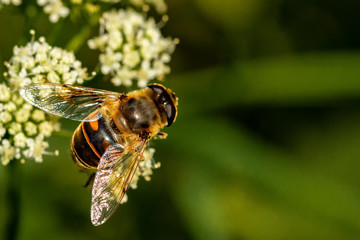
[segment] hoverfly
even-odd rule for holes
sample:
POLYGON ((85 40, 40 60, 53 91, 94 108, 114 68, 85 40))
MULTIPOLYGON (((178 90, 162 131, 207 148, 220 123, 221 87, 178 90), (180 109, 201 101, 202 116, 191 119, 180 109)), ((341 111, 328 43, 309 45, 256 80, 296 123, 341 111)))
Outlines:
POLYGON ((129 186, 139 164, 142 159, 142 155, 150 139, 155 136, 166 138, 166 134, 159 131, 164 127, 170 125, 176 120, 178 99, 172 91, 159 84, 154 84, 142 89, 125 94, 86 87, 54 83, 40 83, 26 86, 20 90, 21 96, 30 103, 49 113, 81 122, 73 135, 71 145, 71 154, 75 163, 82 169, 95 169, 96 172, 92 189, 91 212, 91 220, 94 225, 101 225, 114 213, 129 186))

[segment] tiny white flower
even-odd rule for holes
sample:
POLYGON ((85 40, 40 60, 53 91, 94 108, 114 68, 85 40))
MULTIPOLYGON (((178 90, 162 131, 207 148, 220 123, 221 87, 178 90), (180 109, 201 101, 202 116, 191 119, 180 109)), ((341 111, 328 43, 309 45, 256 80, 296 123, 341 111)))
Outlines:
POLYGON ((32 113, 31 117, 34 121, 39 122, 44 120, 45 118, 45 114, 42 110, 36 109, 35 109, 32 113))
POLYGON ((124 58, 123 63, 131 68, 133 68, 137 65, 138 65, 140 61, 140 57, 138 52, 136 51, 130 51, 124 54, 124 58))
MULTIPOLYGON (((46 53, 44 52, 40 52, 36 53, 35 57, 35 61, 38 62, 43 63, 41 62, 46 62, 48 60, 47 57, 46 53)), ((27 72, 25 71, 24 71, 25 73, 27 72)))
POLYGON ((33 108, 34 107, 30 104, 26 102, 22 105, 22 107, 23 109, 28 110, 32 110, 33 108))
POLYGON ((6 103, 3 107, 3 109, 9 112, 14 112, 16 110, 16 106, 13 102, 10 102, 6 103))
POLYGON ((22 108, 16 112, 15 115, 15 119, 16 121, 21 123, 25 122, 29 119, 30 115, 30 110, 23 108, 22 108))
POLYGON ((22 127, 20 123, 16 122, 12 122, 11 124, 10 122, 10 125, 8 129, 9 133, 9 134, 14 135, 22 131, 22 127))
POLYGON ((125 194, 122 199, 121 204, 126 203, 128 199, 128 198, 127 194, 125 194))
POLYGON ((164 75, 169 73, 170 71, 170 69, 168 65, 164 64, 164 62, 162 61, 156 60, 155 62, 154 60, 153 67, 156 72, 158 76, 162 77, 164 75))
POLYGON ((13 94, 11 98, 11 101, 17 105, 21 106, 24 102, 24 99, 18 94, 13 94))
POLYGON ((138 71, 138 86, 141 88, 145 87, 148 81, 148 79, 151 79, 157 76, 158 72, 154 69, 151 68, 151 65, 149 61, 143 61, 141 65, 141 67, 138 71))
POLYGON ((0 146, 4 147, 5 148, 9 148, 10 147, 10 143, 9 140, 5 139, 3 140, 2 141, 0 146))
POLYGON ((20 5, 22 2, 21 0, 12 0, 12 3, 16 6, 20 5))
POLYGON ((170 54, 166 53, 163 53, 161 56, 161 60, 165 63, 166 63, 170 62, 171 58, 170 54))
POLYGON ((57 47, 54 47, 50 50, 49 55, 49 56, 53 58, 55 60, 61 59, 62 55, 62 53, 61 49, 57 47))
POLYGON ((47 121, 43 121, 43 122, 39 124, 39 132, 45 136, 45 137, 49 137, 51 134, 53 130, 53 126, 51 122, 47 121))
MULTIPOLYGON (((26 78, 27 77, 27 73, 26 68, 23 67, 23 69, 22 67, 19 73, 19 77, 22 78, 26 78)), ((21 64, 22 62, 20 58, 21 64)))
POLYGON ((32 70, 30 69, 34 68, 35 64, 35 59, 27 56, 24 56, 22 62, 23 65, 26 70, 32 70))
POLYGON ((149 39, 145 38, 138 41, 140 46, 142 47, 140 49, 141 55, 145 60, 147 60, 151 59, 154 55, 155 54, 152 47, 149 39))
POLYGON ((19 6, 22 2, 21 0, 0 0, 0 7, 1 9, 2 5, 9 5, 11 4, 15 6, 19 6))
POLYGON ((14 137, 14 144, 17 148, 18 147, 24 148, 26 145, 26 135, 25 137, 24 133, 20 132, 21 133, 17 133, 14 137))
POLYGON ((30 136, 34 136, 37 132, 37 126, 32 122, 26 122, 25 125, 25 129, 24 129, 27 135, 30 136))
POLYGON ((109 33, 109 35, 108 44, 111 49, 115 50, 120 48, 123 42, 123 38, 121 32, 119 30, 115 29, 115 30, 109 33))
POLYGON ((108 74, 113 71, 114 71, 120 67, 120 63, 119 62, 122 58, 122 54, 113 52, 111 49, 107 49, 105 53, 104 54, 100 54, 99 59, 101 64, 101 72, 104 74, 108 74))
POLYGON ((42 135, 40 135, 35 139, 33 153, 34 151, 34 158, 36 162, 42 162, 43 159, 42 158, 44 151, 48 146, 48 143, 43 141, 43 139, 42 135))
POLYGON ((62 2, 61 0, 37 0, 37 4, 40 6, 42 6, 45 13, 48 14, 49 14, 49 18, 50 22, 55 23, 61 18, 64 18, 68 16, 70 11, 69 8, 65 7, 62 2))
POLYGON ((15 157, 14 155, 15 159, 20 159, 21 157, 21 152, 20 148, 15 148, 15 157))
POLYGON ((130 185, 133 189, 137 188, 137 184, 140 177, 141 176, 147 181, 151 181, 151 177, 150 177, 153 173, 152 169, 155 169, 160 167, 160 163, 155 163, 153 156, 155 152, 155 149, 153 148, 149 148, 145 150, 143 154, 143 159, 139 164, 139 166, 137 170, 134 175, 134 176, 130 185))
POLYGON ((61 126, 60 122, 56 121, 53 121, 55 122, 52 122, 53 126, 53 131, 60 131, 61 130, 61 126))
POLYGON ((57 83, 60 82, 60 78, 58 74, 57 75, 54 71, 50 71, 47 76, 47 79, 51 82, 57 83))
POLYGON ((116 76, 113 77, 111 81, 116 86, 124 85, 127 86, 131 86, 132 82, 132 79, 136 76, 136 72, 126 67, 124 67, 122 68, 116 72, 116 76))
POLYGON ((37 0, 37 4, 40 6, 44 6, 48 1, 49 0, 37 0))
POLYGON ((15 154, 15 148, 9 145, 10 146, 5 146, 4 139, 2 142, 2 146, 0 146, 1 160, 2 164, 5 166, 14 158, 15 154))
MULTIPOLYGON (((65 75, 63 74, 67 74, 72 71, 71 70, 71 69, 69 65, 62 64, 58 64, 55 68, 54 70, 56 70, 51 72, 56 72, 61 75, 61 74, 65 75)), ((57 78, 60 79, 59 75, 57 75, 57 78)))
POLYGON ((43 141, 44 136, 40 134, 34 139, 28 139, 26 142, 26 143, 29 148, 28 150, 24 151, 24 155, 29 158, 32 157, 37 162, 42 162, 43 160, 43 158, 42 157, 45 152, 45 149, 49 146, 48 142, 43 141))
POLYGON ((106 34, 96 37, 92 39, 88 40, 88 45, 90 49, 101 49, 103 52, 104 47, 105 48, 107 41, 108 43, 109 36, 106 34))
POLYGON ((4 85, 0 85, 0 101, 5 102, 9 100, 10 98, 10 89, 8 88, 4 85))
POLYGON ((12 116, 9 112, 5 111, 4 112, 0 112, 0 121, 3 123, 7 123, 11 121, 12 120, 12 116))

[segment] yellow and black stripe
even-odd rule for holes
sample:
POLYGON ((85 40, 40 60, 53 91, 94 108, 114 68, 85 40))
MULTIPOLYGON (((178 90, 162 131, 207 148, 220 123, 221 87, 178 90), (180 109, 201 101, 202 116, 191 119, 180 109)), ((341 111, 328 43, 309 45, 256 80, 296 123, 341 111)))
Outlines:
POLYGON ((72 142, 71 147, 71 151, 72 157, 74 161, 79 167, 87 169, 92 169, 97 168, 97 166, 101 157, 104 153, 107 147, 117 142, 116 135, 110 125, 108 119, 103 116, 99 119, 95 121, 83 121, 79 126, 74 133, 72 142))

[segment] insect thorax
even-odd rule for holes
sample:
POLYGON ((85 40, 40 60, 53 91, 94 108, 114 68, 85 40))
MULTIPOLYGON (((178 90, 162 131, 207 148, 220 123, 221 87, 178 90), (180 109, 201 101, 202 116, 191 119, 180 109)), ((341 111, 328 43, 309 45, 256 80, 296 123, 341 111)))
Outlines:
POLYGON ((120 110, 126 120, 129 127, 131 131, 140 133, 144 131, 156 123, 158 116, 158 111, 153 101, 147 97, 141 96, 131 98, 126 102, 121 105, 120 110))

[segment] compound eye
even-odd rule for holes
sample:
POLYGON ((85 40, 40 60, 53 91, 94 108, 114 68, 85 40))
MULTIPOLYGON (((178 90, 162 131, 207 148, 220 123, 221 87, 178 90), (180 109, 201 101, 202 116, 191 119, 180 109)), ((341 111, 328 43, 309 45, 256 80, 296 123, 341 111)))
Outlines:
POLYGON ((166 92, 162 92, 164 93, 161 93, 158 99, 158 102, 161 104, 166 104, 170 102, 170 100, 168 94, 166 92))
POLYGON ((167 126, 170 126, 173 122, 175 117, 176 111, 174 106, 171 100, 169 95, 165 92, 161 93, 158 99, 158 102, 162 105, 163 105, 165 113, 166 113, 167 118, 167 122, 168 122, 167 126))
POLYGON ((171 101, 169 104, 164 105, 166 114, 167 116, 167 122, 168 122, 167 126, 170 127, 173 122, 175 118, 176 114, 175 106, 174 106, 171 101))
POLYGON ((170 126, 173 122, 176 116, 176 109, 173 102, 170 97, 166 90, 161 86, 157 85, 149 85, 148 87, 152 89, 158 96, 156 100, 162 107, 162 111, 164 111, 166 115, 167 119, 167 126, 170 126))
POLYGON ((158 94, 160 94, 164 92, 166 90, 164 88, 158 85, 149 85, 148 87, 152 89, 152 90, 158 94))

